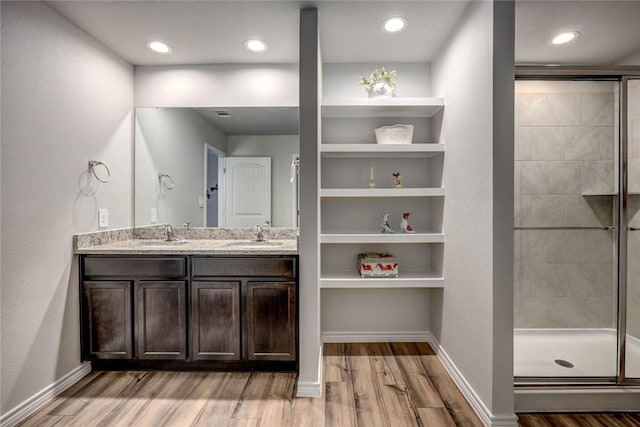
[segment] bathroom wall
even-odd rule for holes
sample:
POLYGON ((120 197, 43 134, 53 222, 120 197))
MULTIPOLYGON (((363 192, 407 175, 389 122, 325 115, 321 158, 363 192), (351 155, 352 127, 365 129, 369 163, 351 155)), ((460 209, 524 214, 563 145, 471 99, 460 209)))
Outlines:
POLYGON ((203 190, 204 180, 204 144, 207 143, 225 152, 227 145, 226 135, 192 109, 180 108, 137 108, 136 112, 135 143, 135 226, 150 225, 150 208, 157 208, 157 223, 179 226, 189 221, 193 227, 204 227, 204 208, 199 206, 199 198, 204 196, 203 190), (174 190, 169 190, 159 183, 158 173, 169 174, 173 180, 174 190))
POLYGON ((617 155, 616 140, 618 91, 613 82, 573 82, 518 81, 516 85, 515 116, 515 228, 525 228, 515 231, 515 328, 615 328, 614 231, 562 229, 566 227, 600 227, 613 225, 616 183, 614 159, 617 155))
POLYGON ((512 270, 509 264, 513 250, 510 230, 513 190, 508 177, 512 177, 512 105, 514 18, 513 2, 471 2, 458 26, 431 65, 433 96, 445 96, 446 106, 442 115, 442 130, 437 140, 446 144, 444 179, 446 194, 443 226, 446 238, 444 246, 444 289, 432 293, 431 331, 470 389, 473 403, 486 425, 517 425, 513 411, 512 298, 512 270))
POLYGON ((297 106, 299 102, 298 97, 298 89, 299 73, 297 64, 214 64, 210 65, 144 66, 135 66, 135 107, 237 107, 260 106, 297 106))
POLYGON ((272 201, 271 205, 272 213, 272 227, 292 227, 294 223, 293 212, 293 186, 290 182, 292 155, 299 153, 299 135, 229 135, 228 140, 228 156, 263 157, 271 157, 272 185, 272 201))
POLYGON ((133 68, 42 2, 4 2, 0 2, 2 34, 1 45, 1 118, 2 164, 1 168, 2 218, 0 243, 2 256, 0 321, 2 334, 1 359, 1 412, 4 418, 15 407, 80 366, 77 265, 72 254, 72 234, 98 230, 97 208, 109 208, 109 228, 129 227, 132 223, 132 144, 133 68), (104 161, 111 170, 111 182, 99 185, 87 172, 87 162, 92 159, 104 161))

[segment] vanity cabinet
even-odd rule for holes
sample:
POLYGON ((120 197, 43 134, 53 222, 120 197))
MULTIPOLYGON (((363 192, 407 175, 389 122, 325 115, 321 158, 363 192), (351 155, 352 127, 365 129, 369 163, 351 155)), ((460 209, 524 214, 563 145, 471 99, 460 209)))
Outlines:
POLYGON ((297 316, 296 283, 297 259, 293 257, 194 257, 192 259, 192 309, 191 324, 193 357, 197 359, 263 361, 295 361, 297 353, 297 316), (203 299, 211 301, 206 303, 203 299))
POLYGON ((241 282, 237 281, 194 281, 191 286, 191 337, 192 359, 197 360, 241 360, 240 346, 241 332, 240 288, 241 282))
POLYGON ((251 360, 296 360, 296 301, 295 282, 267 282, 249 281, 246 285, 246 333, 247 357, 251 360))
POLYGON ((127 360, 140 359, 185 360, 187 353, 186 325, 187 313, 185 304, 188 278, 186 257, 83 256, 81 260, 82 282, 82 336, 83 359, 118 359, 127 360))
POLYGON ((168 360, 172 359, 185 360, 187 351, 186 328, 186 281, 170 281, 150 280, 134 282, 135 291, 134 310, 136 315, 135 330, 136 351, 138 359, 159 359, 168 360))
POLYGON ((298 349, 297 256, 202 256, 198 255, 170 256, 132 255, 128 256, 82 255, 81 260, 82 299, 81 303, 83 360, 93 360, 94 369, 136 369, 296 370, 298 349))
POLYGON ((132 355, 132 344, 131 293, 131 281, 84 281, 83 286, 82 298, 83 316, 83 341, 85 348, 85 355, 96 358, 109 359, 130 359, 132 355))

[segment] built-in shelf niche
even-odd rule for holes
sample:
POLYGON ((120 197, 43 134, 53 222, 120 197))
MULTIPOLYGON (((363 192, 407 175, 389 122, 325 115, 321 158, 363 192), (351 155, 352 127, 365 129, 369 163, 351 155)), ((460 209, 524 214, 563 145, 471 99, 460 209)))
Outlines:
POLYGON ((443 244, 409 244, 377 243, 364 243, 360 241, 357 243, 323 244, 321 250, 322 258, 320 284, 321 288, 353 288, 357 289, 380 288, 440 288, 444 286, 444 279, 442 275, 442 264, 443 244), (355 253, 379 252, 390 253, 399 258, 399 278, 362 278, 359 274, 355 253))
POLYGON ((442 179, 444 166, 445 144, 428 142, 433 134, 431 117, 441 111, 444 106, 444 98, 351 98, 337 99, 323 99, 322 108, 321 180, 320 191, 321 221, 321 262, 320 287, 326 289, 443 288, 442 265, 445 237, 442 220, 446 193, 442 179), (400 260, 399 278, 361 278, 358 272, 357 254, 367 252, 389 252, 400 260), (376 144, 374 128, 402 123, 414 125, 414 144, 376 144), (381 233, 380 226, 382 212, 389 212, 389 223, 396 233, 381 233), (415 233, 400 233, 400 222, 403 213, 410 213, 409 222, 415 233), (393 174, 399 172, 402 177, 402 186, 396 189, 393 174), (370 186, 371 169, 373 165, 375 186, 370 186))

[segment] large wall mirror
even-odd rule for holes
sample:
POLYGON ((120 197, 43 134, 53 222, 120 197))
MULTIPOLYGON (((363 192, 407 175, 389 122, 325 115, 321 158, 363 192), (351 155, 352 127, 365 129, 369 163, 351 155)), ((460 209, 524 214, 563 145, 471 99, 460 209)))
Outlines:
POLYGON ((230 228, 251 227, 268 221, 273 227, 297 227, 298 199, 297 158, 299 152, 298 107, 243 107, 163 108, 137 108, 135 124, 135 225, 166 224, 181 226, 188 223, 193 227, 219 227, 230 228))

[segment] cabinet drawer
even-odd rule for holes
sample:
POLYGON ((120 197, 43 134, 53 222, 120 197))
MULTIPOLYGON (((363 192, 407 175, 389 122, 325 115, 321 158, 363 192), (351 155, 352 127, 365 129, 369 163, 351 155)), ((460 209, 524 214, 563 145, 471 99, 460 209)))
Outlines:
POLYGON ((83 267, 84 276, 125 277, 182 277, 186 276, 186 259, 182 257, 85 257, 83 267))
POLYGON ((193 275, 202 277, 207 276, 245 277, 251 276, 256 277, 295 277, 295 259, 284 257, 239 257, 201 258, 193 257, 193 275))

